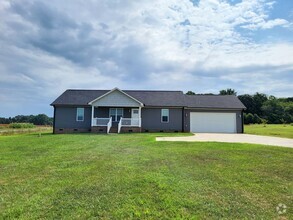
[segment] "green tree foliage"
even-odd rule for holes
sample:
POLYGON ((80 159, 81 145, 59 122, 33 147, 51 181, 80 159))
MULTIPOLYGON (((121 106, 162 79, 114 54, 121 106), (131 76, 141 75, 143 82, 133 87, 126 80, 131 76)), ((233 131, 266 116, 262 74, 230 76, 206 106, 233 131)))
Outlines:
POLYGON ((263 105, 268 99, 267 95, 261 93, 257 93, 253 95, 246 94, 237 96, 246 107, 247 108, 246 113, 250 113, 259 115, 259 116, 263 115, 262 112, 262 107, 263 105))
POLYGON ((229 88, 225 90, 220 90, 219 93, 221 95, 237 95, 237 92, 233 89, 229 88))
POLYGON ((31 119, 31 123, 35 124, 36 125, 52 125, 52 119, 47 116, 48 115, 43 114, 39 114, 37 115, 31 119))
POLYGON ((189 91, 184 94, 189 95, 214 95, 216 94, 210 93, 196 93, 192 91, 189 91))
POLYGON ((254 105, 254 114, 263 115, 262 108, 262 107, 264 104, 268 99, 267 95, 265 94, 259 93, 257 93, 253 95, 254 105))
POLYGON ((286 113, 284 108, 278 100, 274 97, 270 97, 268 101, 266 101, 262 107, 262 110, 264 118, 268 120, 269 123, 278 124, 282 123, 281 120, 282 119, 286 120, 285 118, 289 117, 288 116, 286 113))
POLYGON ((189 91, 185 94, 188 95, 196 95, 196 93, 192 91, 189 91))
POLYGON ((254 123, 262 123, 262 120, 266 120, 267 123, 274 124, 278 124, 286 122, 287 123, 293 123, 293 97, 285 98, 277 98, 273 96, 268 96, 265 94, 257 93, 253 95, 246 94, 237 96, 246 107, 244 118, 244 122, 247 124, 254 123))
POLYGON ((253 114, 249 113, 248 114, 244 114, 244 123, 247 124, 253 124, 254 122, 254 118, 253 114))
POLYGON ((31 123, 35 125, 52 125, 53 123, 53 118, 51 118, 44 114, 39 114, 37 115, 26 115, 28 116, 22 115, 18 115, 14 117, 4 118, 0 118, 0 124, 20 123, 31 123))

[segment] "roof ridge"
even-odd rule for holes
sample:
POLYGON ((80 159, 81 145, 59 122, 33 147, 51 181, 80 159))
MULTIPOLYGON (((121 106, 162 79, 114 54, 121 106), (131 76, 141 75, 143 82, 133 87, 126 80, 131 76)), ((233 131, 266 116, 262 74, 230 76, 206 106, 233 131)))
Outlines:
POLYGON ((237 97, 237 95, 227 95, 213 94, 196 94, 192 95, 184 94, 187 96, 191 96, 189 97, 196 96, 224 96, 222 97, 226 96, 230 96, 237 97))
POLYGON ((68 89, 65 91, 109 91, 111 90, 103 89, 96 89, 98 90, 92 89, 68 89))
MULTIPOLYGON (((127 90, 120 89, 123 91, 128 91, 143 92, 182 92, 184 91, 176 90, 131 90, 125 89, 127 90)), ((109 89, 68 89, 65 91, 112 91, 109 89)))
POLYGON ((182 92, 184 91, 176 90, 121 90, 124 91, 130 91, 145 92, 182 92))

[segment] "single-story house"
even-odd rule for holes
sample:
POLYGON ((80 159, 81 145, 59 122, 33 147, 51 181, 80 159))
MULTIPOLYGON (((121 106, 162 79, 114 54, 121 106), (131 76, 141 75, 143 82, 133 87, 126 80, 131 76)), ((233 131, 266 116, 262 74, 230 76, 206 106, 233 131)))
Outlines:
POLYGON ((54 108, 54 133, 62 133, 85 132, 101 133, 140 132, 208 132, 231 133, 243 133, 243 111, 245 107, 237 97, 233 95, 186 95, 181 91, 130 90, 122 90, 115 88, 111 90, 67 90, 62 94, 51 104, 54 108))

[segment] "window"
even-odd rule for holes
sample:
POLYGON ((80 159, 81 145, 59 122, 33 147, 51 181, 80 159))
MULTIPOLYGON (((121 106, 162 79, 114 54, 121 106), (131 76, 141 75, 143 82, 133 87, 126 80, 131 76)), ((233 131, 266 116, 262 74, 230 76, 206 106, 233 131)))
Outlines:
POLYGON ((169 109, 161 109, 161 122, 167 122, 165 123, 169 122, 169 109))
POLYGON ((112 121, 117 122, 119 122, 121 117, 123 117, 123 108, 110 108, 109 113, 109 114, 112 119, 112 121))
POLYGON ((84 121, 84 108, 77 108, 77 112, 76 121, 84 121))

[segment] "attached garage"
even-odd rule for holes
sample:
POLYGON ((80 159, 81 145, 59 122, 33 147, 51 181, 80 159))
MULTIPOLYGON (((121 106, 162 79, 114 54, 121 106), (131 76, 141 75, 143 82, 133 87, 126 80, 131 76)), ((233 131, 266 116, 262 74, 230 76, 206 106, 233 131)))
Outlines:
POLYGON ((190 112, 190 130, 191 132, 206 133, 237 133, 237 129, 236 118, 237 117, 236 113, 232 112, 190 112))

